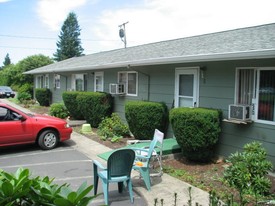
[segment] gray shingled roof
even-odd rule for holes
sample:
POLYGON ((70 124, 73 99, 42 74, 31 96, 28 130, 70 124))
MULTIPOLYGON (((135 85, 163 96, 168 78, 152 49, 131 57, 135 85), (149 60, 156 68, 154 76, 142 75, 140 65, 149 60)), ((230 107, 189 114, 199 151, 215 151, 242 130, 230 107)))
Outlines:
POLYGON ((275 58, 275 23, 263 25, 227 31, 189 37, 147 44, 143 45, 120 49, 96 53, 79 57, 72 58, 26 72, 27 74, 53 73, 71 71, 80 71, 104 69, 109 69, 117 67, 125 67, 129 65, 134 66, 151 65, 186 62, 217 61, 222 60, 244 59, 255 58, 275 58))

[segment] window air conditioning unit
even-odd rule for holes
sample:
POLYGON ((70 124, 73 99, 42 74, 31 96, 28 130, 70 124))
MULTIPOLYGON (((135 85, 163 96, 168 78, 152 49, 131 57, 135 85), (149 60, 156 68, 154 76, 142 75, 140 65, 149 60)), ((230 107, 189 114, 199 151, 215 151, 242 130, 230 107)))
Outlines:
POLYGON ((228 116, 229 120, 248 121, 251 120, 251 106, 249 105, 240 105, 232 104, 230 105, 229 106, 229 118, 228 116))
POLYGON ((125 94, 125 84, 110 84, 109 87, 109 93, 112 94, 120 95, 125 94))

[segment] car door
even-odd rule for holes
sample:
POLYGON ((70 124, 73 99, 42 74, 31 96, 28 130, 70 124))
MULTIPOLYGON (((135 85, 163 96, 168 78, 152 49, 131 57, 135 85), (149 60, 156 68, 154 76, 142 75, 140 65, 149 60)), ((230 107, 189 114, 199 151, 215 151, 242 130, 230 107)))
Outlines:
POLYGON ((23 120, 20 119, 21 114, 18 113, 8 108, 4 107, 0 107, 0 145, 5 145, 18 144, 30 142, 34 141, 34 137, 33 136, 31 120, 27 118, 23 118, 25 119, 23 120))

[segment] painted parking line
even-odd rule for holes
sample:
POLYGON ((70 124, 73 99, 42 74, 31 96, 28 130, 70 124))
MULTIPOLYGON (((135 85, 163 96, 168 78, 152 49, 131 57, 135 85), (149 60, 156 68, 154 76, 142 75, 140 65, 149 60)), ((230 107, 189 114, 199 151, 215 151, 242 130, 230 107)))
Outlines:
POLYGON ((74 161, 68 160, 70 161, 65 161, 49 162, 41 163, 25 164, 17 165, 5 166, 1 166, 2 169, 12 168, 25 167, 41 166, 45 166, 57 164, 59 165, 62 164, 70 164, 75 163, 88 162, 92 162, 92 160, 72 160, 74 161))
POLYGON ((39 150, 39 152, 36 152, 26 153, 13 155, 9 154, 2 156, 0 156, 0 160, 5 159, 17 158, 31 156, 35 156, 45 154, 45 155, 51 153, 51 154, 55 153, 64 152, 71 151, 75 151, 75 149, 68 148, 68 149, 51 150, 47 151, 43 151, 39 150))

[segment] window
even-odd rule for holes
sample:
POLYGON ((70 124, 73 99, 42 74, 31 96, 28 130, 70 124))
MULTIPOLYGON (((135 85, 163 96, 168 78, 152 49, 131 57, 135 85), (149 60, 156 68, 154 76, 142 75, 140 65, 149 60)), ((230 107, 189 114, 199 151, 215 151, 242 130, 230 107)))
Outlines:
POLYGON ((45 75, 45 88, 49 88, 49 75, 47 75, 49 74, 45 75))
POLYGON ((251 68, 247 69, 238 69, 237 72, 236 97, 236 104, 245 104, 252 105, 253 110, 252 112, 254 121, 271 124, 275 124, 275 68, 251 68))
POLYGON ((56 89, 60 89, 60 75, 56 74, 54 76, 54 85, 56 89))
POLYGON ((138 78, 137 72, 119 72, 118 75, 118 83, 122 83, 125 84, 126 88, 126 94, 128 95, 137 96, 137 92, 138 78))
POLYGON ((84 88, 84 81, 85 83, 84 79, 85 81, 84 76, 86 75, 82 74, 73 74, 72 77, 72 89, 76 91, 82 91, 86 90, 84 88))
POLYGON ((39 75, 38 77, 37 75, 36 82, 36 88, 43 88, 44 86, 44 76, 43 75, 39 75))
POLYGON ((36 88, 49 88, 49 75, 47 74, 45 75, 38 75, 36 78, 36 88))
POLYGON ((95 72, 94 79, 94 91, 97 92, 97 91, 102 92, 104 91, 104 81, 103 83, 104 77, 104 73, 102 72, 95 72))

